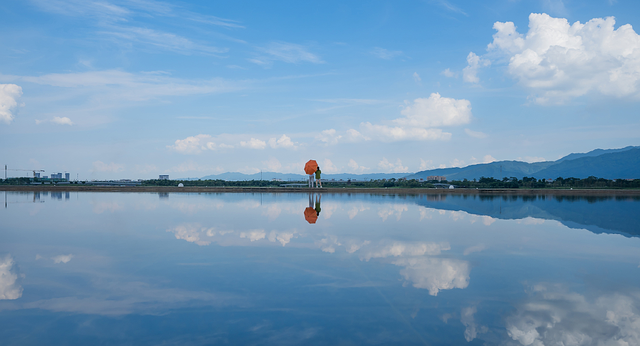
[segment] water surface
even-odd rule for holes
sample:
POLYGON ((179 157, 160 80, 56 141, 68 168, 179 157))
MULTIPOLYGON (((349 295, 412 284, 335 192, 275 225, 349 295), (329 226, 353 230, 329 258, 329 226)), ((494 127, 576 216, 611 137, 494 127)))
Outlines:
POLYGON ((398 195, 323 194, 316 205, 317 196, 282 194, 25 193, 6 193, 6 207, 0 211, 0 335, 3 345, 78 344, 186 345, 245 344, 566 345, 640 345, 640 199, 625 197, 398 195))

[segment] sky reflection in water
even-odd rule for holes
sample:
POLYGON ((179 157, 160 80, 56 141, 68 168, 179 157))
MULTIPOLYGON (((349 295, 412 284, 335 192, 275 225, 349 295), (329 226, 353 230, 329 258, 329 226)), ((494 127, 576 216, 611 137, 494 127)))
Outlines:
POLYGON ((86 343, 125 344, 210 344, 214 343, 301 344, 361 344, 578 345, 640 345, 640 244, 638 224, 640 200, 632 198, 491 197, 439 195, 413 196, 386 196, 323 194, 319 206, 305 194, 227 194, 7 193, 0 237, 0 340, 9 345, 86 343), (317 210, 313 224, 309 222, 308 208, 317 210))

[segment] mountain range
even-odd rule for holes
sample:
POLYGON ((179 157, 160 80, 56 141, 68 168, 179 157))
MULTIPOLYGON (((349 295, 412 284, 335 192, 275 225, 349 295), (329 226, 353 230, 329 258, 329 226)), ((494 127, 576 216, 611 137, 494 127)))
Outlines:
POLYGON ((482 177, 492 177, 498 179, 505 177, 515 177, 519 179, 523 177, 533 177, 539 179, 554 179, 560 177, 566 178, 573 177, 582 179, 591 176, 608 179, 631 178, 640 178, 640 146, 629 146, 624 148, 604 150, 598 149, 585 153, 573 153, 554 161, 548 161, 532 163, 517 161, 497 161, 489 163, 472 165, 465 167, 459 167, 428 170, 407 175, 406 179, 425 179, 429 176, 444 176, 449 180, 476 179, 482 177))
MULTIPOLYGON (((539 179, 554 179, 560 177, 567 178, 571 177, 583 179, 592 176, 608 179, 633 179, 640 178, 640 146, 630 146, 619 149, 596 149, 586 153, 572 153, 555 161, 549 161, 530 163, 519 161, 497 161, 489 163, 472 165, 464 167, 456 167, 427 170, 414 173, 385 173, 353 174, 349 173, 331 174, 322 173, 323 179, 348 180, 369 180, 398 178, 417 179, 425 179, 429 176, 443 176, 450 180, 477 179, 483 177, 490 177, 498 179, 514 177, 521 179, 525 177, 533 177, 539 179)), ((279 179, 285 181, 306 181, 307 176, 302 174, 269 172, 250 174, 245 174, 237 172, 228 172, 215 175, 210 175, 200 178, 189 178, 189 180, 206 179, 216 179, 232 181, 255 180, 268 180, 279 179)))

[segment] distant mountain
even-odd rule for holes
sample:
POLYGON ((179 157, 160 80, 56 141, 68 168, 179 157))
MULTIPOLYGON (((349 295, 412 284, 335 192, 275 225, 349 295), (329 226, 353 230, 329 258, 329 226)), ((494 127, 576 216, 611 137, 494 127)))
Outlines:
MULTIPOLYGON (((284 181, 305 181, 309 178, 307 175, 288 173, 265 172, 252 174, 245 174, 237 172, 229 172, 216 175, 208 175, 199 179, 205 180, 210 179, 215 180, 217 179, 231 181, 258 180, 265 180, 280 179, 284 181)), ((408 173, 382 173, 360 174, 351 174, 347 173, 333 174, 327 174, 323 173, 322 178, 326 180, 334 179, 339 180, 346 180, 350 179, 354 180, 369 180, 399 178, 405 177, 408 173)))
POLYGON ((604 150, 598 149, 585 153, 573 153, 555 161, 550 161, 531 163, 516 161, 499 161, 486 164, 480 164, 459 168, 451 168, 427 170, 408 175, 406 179, 425 179, 429 176, 444 176, 449 180, 477 179, 481 177, 492 177, 498 179, 506 177, 515 177, 519 179, 523 177, 547 178, 554 179, 558 177, 567 177, 584 178, 591 176, 608 179, 627 178, 640 178, 640 147, 629 146, 625 148, 604 150))
POLYGON ((636 147, 623 151, 617 151, 596 156, 591 156, 581 157, 576 159, 563 161, 536 172, 533 176, 537 178, 549 178, 554 179, 558 177, 568 178, 566 177, 585 178, 592 176, 608 179, 629 178, 640 178, 640 147, 636 147))
POLYGON ((554 162, 560 162, 568 160, 572 160, 584 157, 592 157, 599 156, 605 154, 627 151, 632 149, 636 149, 640 148, 640 146, 626 146, 628 147, 617 149, 596 149, 586 153, 573 153, 566 156, 554 162))
POLYGON ((529 163, 517 161, 498 161, 486 164, 480 164, 459 168, 450 168, 429 170, 420 172, 407 176, 407 179, 425 179, 429 176, 445 176, 449 180, 461 180, 466 179, 470 180, 482 177, 493 177, 500 180, 504 177, 516 177, 520 179, 525 176, 531 176, 535 173, 554 164, 554 162, 545 162, 529 163))

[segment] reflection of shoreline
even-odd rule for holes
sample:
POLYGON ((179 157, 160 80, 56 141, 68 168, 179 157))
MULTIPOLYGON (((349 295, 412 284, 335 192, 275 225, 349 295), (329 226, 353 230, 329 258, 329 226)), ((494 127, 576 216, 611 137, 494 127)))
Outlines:
MULTIPOLYGON (((456 189, 413 188, 341 188, 323 188, 323 193, 349 193, 374 194, 429 195, 433 194, 462 195, 559 195, 570 196, 635 196, 640 197, 640 189, 576 189, 572 190, 558 189, 467 189, 460 188, 456 189)), ((192 192, 196 193, 207 192, 246 193, 301 193, 318 192, 314 189, 304 188, 264 187, 161 187, 119 187, 79 186, 67 185, 63 186, 0 186, 0 191, 67 191, 106 192, 152 192, 156 193, 169 192, 192 192)))

